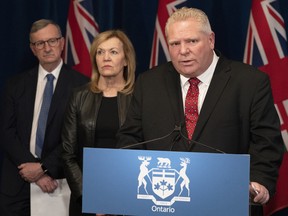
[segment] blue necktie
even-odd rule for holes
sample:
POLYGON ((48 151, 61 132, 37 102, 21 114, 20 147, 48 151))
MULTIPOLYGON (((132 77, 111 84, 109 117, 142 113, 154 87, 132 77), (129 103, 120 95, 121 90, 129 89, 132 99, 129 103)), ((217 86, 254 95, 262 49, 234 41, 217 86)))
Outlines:
POLYGON ((46 75, 47 81, 43 95, 43 99, 41 108, 39 116, 37 129, 36 136, 36 147, 35 152, 38 157, 41 158, 41 154, 43 146, 45 134, 47 120, 50 106, 51 101, 53 94, 53 83, 54 77, 52 74, 48 74, 46 75))

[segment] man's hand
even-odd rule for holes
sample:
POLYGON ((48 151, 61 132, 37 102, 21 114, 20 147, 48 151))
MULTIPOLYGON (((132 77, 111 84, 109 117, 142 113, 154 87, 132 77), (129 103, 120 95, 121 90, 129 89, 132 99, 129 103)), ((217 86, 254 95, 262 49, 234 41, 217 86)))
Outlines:
POLYGON ((19 171, 20 169, 19 173, 24 180, 30 182, 36 182, 40 177, 44 175, 44 173, 41 167, 41 164, 37 162, 30 162, 28 163, 24 163, 19 166, 18 167, 19 171))
POLYGON ((54 191, 58 186, 58 185, 57 181, 53 179, 49 176, 45 174, 46 175, 43 175, 40 179, 35 182, 41 189, 44 193, 53 193, 54 191))
POLYGON ((250 197, 252 198, 253 202, 262 204, 262 205, 268 202, 270 198, 269 192, 266 188, 266 187, 256 182, 250 182, 249 189, 250 197))

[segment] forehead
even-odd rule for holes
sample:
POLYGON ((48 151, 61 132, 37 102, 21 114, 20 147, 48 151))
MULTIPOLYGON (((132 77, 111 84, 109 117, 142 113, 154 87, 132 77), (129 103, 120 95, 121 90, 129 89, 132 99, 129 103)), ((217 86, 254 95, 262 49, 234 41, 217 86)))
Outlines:
POLYGON ((46 40, 52 38, 58 37, 60 36, 58 31, 57 27, 51 24, 50 24, 45 27, 41 29, 36 32, 32 33, 30 36, 32 39, 36 41, 37 40, 46 40))
POLYGON ((123 44, 121 40, 116 37, 112 37, 114 38, 110 38, 106 40, 99 44, 98 48, 102 49, 106 49, 119 48, 117 49, 123 48, 123 44))
POLYGON ((170 24, 170 25, 167 32, 168 40, 180 39, 184 37, 192 37, 197 35, 201 33, 200 23, 192 19, 187 19, 189 20, 184 20, 176 21, 170 24))

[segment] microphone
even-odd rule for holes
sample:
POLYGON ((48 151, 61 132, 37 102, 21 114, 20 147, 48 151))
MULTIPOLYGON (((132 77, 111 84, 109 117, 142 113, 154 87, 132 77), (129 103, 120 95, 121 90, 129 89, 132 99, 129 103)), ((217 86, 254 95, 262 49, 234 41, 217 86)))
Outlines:
MULTIPOLYGON (((227 153, 221 150, 205 144, 197 141, 196 140, 192 140, 191 138, 191 140, 182 133, 182 129, 180 128, 180 131, 179 129, 181 137, 188 141, 190 143, 188 144, 193 143, 194 143, 198 145, 200 145, 212 150, 217 152, 220 153, 225 154, 227 153)), ((191 145, 189 149, 189 153, 191 151, 192 145, 191 145)), ((181 127, 181 125, 179 126, 181 127)))
MULTIPOLYGON (((181 124, 180 126, 176 125, 175 125, 174 129, 172 131, 165 135, 160 137, 148 140, 145 141, 132 144, 119 148, 122 149, 127 149, 139 146, 152 142, 158 141, 166 138, 173 134, 173 133, 177 131, 182 132, 180 131, 181 129, 181 124)), ((180 133, 178 136, 175 137, 179 137, 178 139, 178 141, 180 137, 180 133)), ((174 141, 175 143, 175 138, 174 141)))
POLYGON ((172 151, 176 143, 179 143, 177 142, 181 139, 182 135, 182 131, 181 133, 182 128, 182 124, 184 123, 180 123, 179 126, 177 125, 176 124, 174 130, 177 131, 178 131, 178 133, 174 138, 172 142, 171 147, 170 146, 169 151, 172 151))
MULTIPOLYGON (((139 146, 152 142, 158 141, 166 138, 170 136, 175 132, 179 132, 175 137, 172 142, 172 144, 170 148, 169 147, 169 151, 173 151, 173 149, 176 144, 182 138, 183 138, 190 143, 194 143, 198 145, 200 145, 209 149, 215 151, 219 153, 225 154, 227 153, 221 150, 205 144, 191 139, 191 140, 182 133, 182 126, 185 124, 181 123, 179 125, 175 125, 173 130, 167 134, 163 136, 156 138, 148 140, 141 142, 136 143, 121 147, 121 148, 118 149, 127 149, 139 146)), ((191 152, 192 144, 188 150, 188 152, 191 152)))

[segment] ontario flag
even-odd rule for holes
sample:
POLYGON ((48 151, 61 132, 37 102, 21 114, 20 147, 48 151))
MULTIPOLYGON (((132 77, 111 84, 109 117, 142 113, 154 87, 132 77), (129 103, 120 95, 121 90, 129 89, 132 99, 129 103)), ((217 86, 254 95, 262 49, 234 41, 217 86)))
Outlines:
POLYGON ((92 67, 89 53, 91 44, 94 38, 99 32, 98 25, 93 16, 93 0, 70 0, 70 4, 69 9, 66 30, 66 41, 64 53, 64 62, 72 67, 76 70, 84 74, 89 77, 91 77, 92 71, 92 67))
POLYGON ((165 25, 167 20, 172 13, 177 9, 176 6, 178 6, 184 2, 186 2, 186 0, 159 0, 158 7, 153 38, 152 48, 150 62, 150 68, 158 65, 158 64, 166 62, 170 60, 167 43, 165 35, 165 25))
MULTIPOLYGON (((287 132, 288 128, 288 78, 288 60, 287 39, 284 20, 279 12, 278 0, 253 0, 251 10, 246 42, 244 57, 244 62, 256 66, 262 71, 267 73, 270 77, 275 105, 281 122, 281 130, 285 145, 288 150, 288 136, 287 132)), ((288 154, 286 150, 280 169, 279 178, 277 184, 277 192, 264 207, 264 215, 268 216, 284 208, 288 207, 288 154)))

